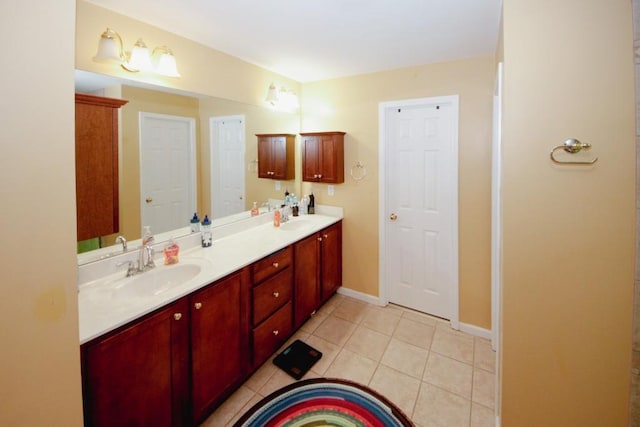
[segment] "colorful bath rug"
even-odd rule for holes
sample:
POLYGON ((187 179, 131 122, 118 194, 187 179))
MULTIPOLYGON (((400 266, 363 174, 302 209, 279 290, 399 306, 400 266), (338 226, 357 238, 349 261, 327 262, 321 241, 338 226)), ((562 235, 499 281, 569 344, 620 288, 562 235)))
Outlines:
POLYGON ((300 340, 297 340, 274 358, 273 363, 297 380, 303 377, 310 368, 322 357, 322 353, 300 340))
POLYGON ((365 386, 355 383, 338 379, 315 378, 299 381, 274 392, 257 403, 235 423, 233 427, 302 427, 333 426, 394 427, 413 426, 412 422, 394 405, 384 397, 365 386))

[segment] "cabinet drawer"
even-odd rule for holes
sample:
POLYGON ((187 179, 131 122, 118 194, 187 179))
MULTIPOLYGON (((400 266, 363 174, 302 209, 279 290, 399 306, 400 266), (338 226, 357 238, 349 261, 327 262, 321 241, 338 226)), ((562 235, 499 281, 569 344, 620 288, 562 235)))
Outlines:
POLYGON ((265 281, 253 289, 253 326, 257 325, 284 304, 291 299, 292 291, 292 268, 286 268, 285 270, 265 281))
POLYGON ((292 331, 292 302, 289 301, 259 326, 253 330, 253 342, 254 366, 259 365, 272 355, 284 341, 288 338, 292 331))
POLYGON ((292 261, 292 248, 290 246, 256 262, 252 266, 253 282, 255 286, 267 278, 272 276, 291 265, 292 261))

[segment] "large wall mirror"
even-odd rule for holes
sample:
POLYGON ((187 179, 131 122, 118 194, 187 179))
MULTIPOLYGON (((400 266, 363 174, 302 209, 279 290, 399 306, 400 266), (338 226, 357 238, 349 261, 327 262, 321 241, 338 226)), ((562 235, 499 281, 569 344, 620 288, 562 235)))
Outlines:
MULTIPOLYGON (((299 133, 300 120, 297 112, 275 111, 265 106, 250 105, 230 100, 177 91, 169 88, 140 83, 82 71, 76 71, 76 92, 127 100, 127 104, 119 111, 119 233, 79 243, 79 263, 83 264, 117 253, 121 249, 115 245, 116 236, 123 235, 130 243, 139 240, 145 223, 145 204, 150 198, 145 192, 146 175, 163 173, 170 166, 161 160, 149 163, 149 157, 143 155, 145 132, 149 121, 177 118, 193 124, 195 177, 189 189, 193 194, 195 209, 201 217, 206 214, 214 219, 214 225, 244 219, 254 201, 260 205, 269 199, 282 199, 284 189, 297 193, 300 185, 299 146, 296 146, 296 180, 279 183, 282 190, 277 191, 275 181, 257 178, 257 147, 255 133, 299 133), (225 140, 243 141, 242 148, 236 145, 232 154, 224 154, 225 140), (236 188, 229 190, 229 183, 235 183, 236 188), (142 157, 148 159, 141 165, 142 157)), ((188 232, 189 218, 186 214, 180 227, 174 226, 168 227, 160 226, 152 232, 161 236, 178 237, 188 232)), ((128 250, 136 249, 133 243, 128 250)))

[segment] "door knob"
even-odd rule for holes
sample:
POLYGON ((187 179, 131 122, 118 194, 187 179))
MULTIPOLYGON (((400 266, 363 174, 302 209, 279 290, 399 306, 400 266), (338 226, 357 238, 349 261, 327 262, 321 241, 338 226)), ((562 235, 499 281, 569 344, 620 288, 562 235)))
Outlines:
POLYGON ((392 221, 396 221, 397 219, 397 215, 394 213, 393 212, 390 216, 390 220, 392 221))
POLYGON ((154 200, 150 197, 148 197, 145 199, 146 203, 150 203, 154 200))

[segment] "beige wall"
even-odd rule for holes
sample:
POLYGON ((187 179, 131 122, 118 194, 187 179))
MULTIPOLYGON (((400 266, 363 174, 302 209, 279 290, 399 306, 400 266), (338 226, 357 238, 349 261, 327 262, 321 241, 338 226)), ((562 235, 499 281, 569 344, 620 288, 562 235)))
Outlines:
POLYGON ((505 0, 503 6, 505 76, 503 142, 504 156, 502 352, 502 426, 626 426, 627 408, 629 395, 634 238, 634 185, 635 163, 631 1, 539 0, 505 0), (550 162, 549 151, 571 136, 594 145, 589 155, 600 157, 594 167, 556 166, 550 162))
MULTIPOLYGON (((303 84, 301 131, 347 131, 345 142, 346 183, 335 186, 335 196, 328 196, 326 185, 314 184, 313 189, 319 203, 344 206, 345 216, 343 232, 344 256, 344 286, 371 295, 378 295, 378 157, 379 153, 378 128, 378 110, 380 102, 414 98, 450 95, 460 95, 459 142, 459 252, 460 321, 484 328, 491 329, 490 249, 491 129, 495 59, 491 56, 460 61, 415 67, 395 71, 303 84), (367 178, 357 182, 349 176, 349 170, 358 160, 366 166, 367 178)), ((307 192, 311 185, 304 183, 302 192, 307 192)))
POLYGON ((2 291, 0 310, 4 320, 0 329, 0 426, 82 426, 82 416, 79 359, 75 242, 76 230, 75 217, 73 57, 75 9, 73 0, 55 1, 2 2, 0 12, 3 17, 2 51, 5 58, 0 85, 0 109, 3 115, 0 137, 2 148, 0 159, 0 234, 2 238, 0 280, 2 291), (55 49, 40 48, 52 44, 51 35, 55 35, 55 49))

